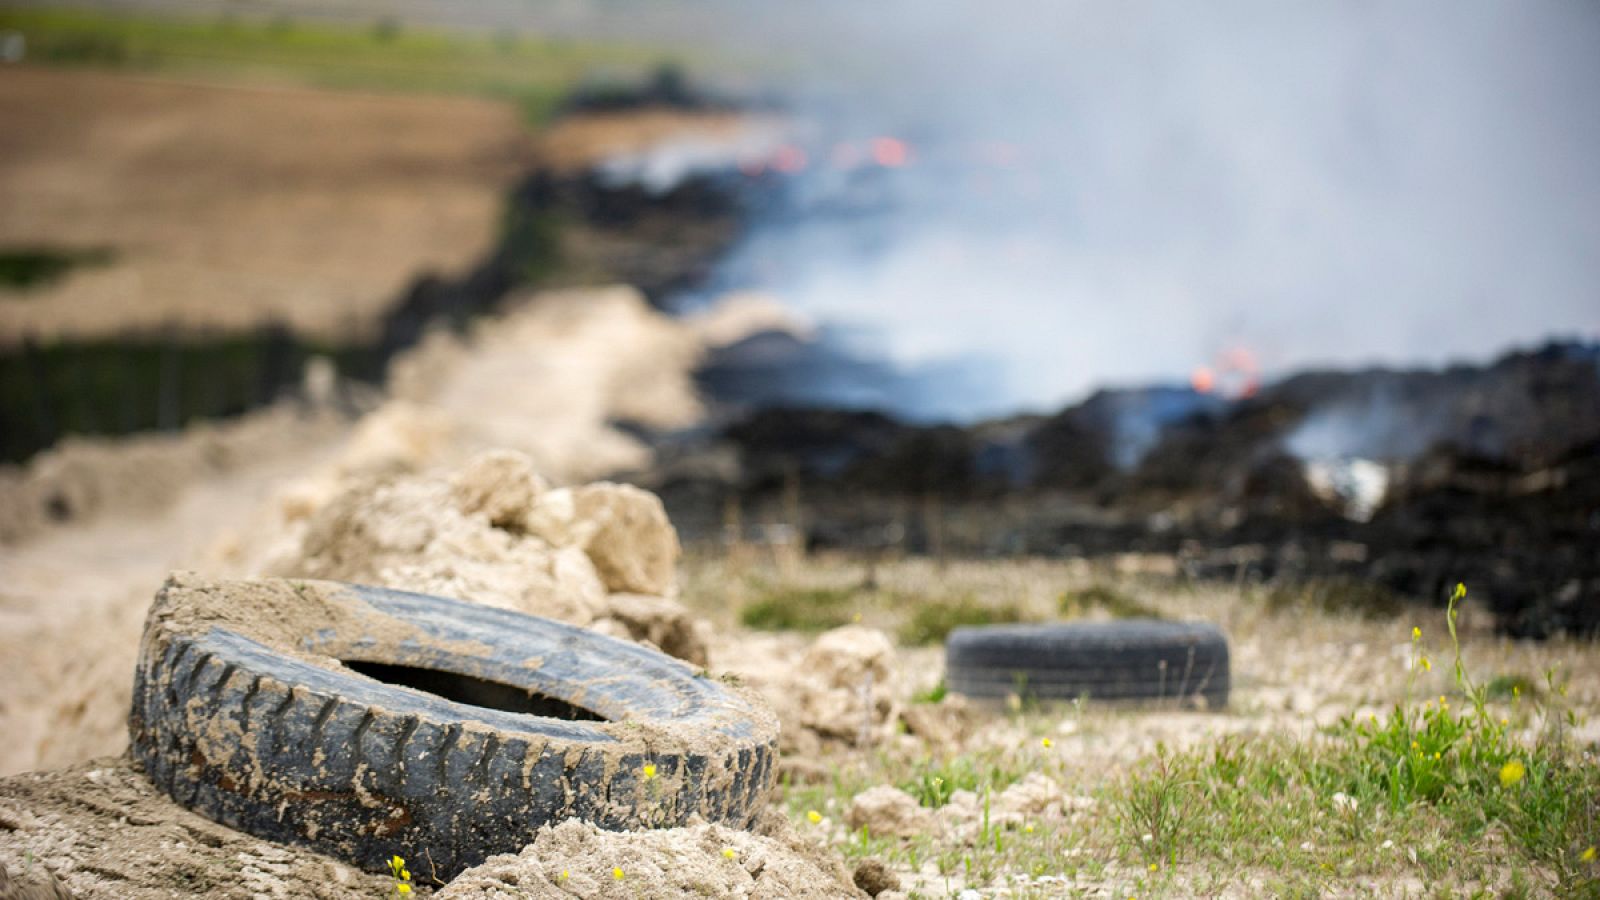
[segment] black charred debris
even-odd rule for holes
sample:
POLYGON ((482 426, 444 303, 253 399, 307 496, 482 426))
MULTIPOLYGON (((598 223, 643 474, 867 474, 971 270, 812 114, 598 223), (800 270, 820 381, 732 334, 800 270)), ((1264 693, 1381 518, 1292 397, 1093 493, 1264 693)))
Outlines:
POLYGON ((1101 558, 1132 552, 1174 554, 1186 575, 1292 584, 1342 579, 1406 601, 1441 602, 1459 580, 1490 606, 1502 631, 1519 636, 1600 633, 1600 345, 1554 343, 1536 350, 1512 353, 1487 366, 1420 371, 1373 370, 1306 372, 1266 386, 1250 397, 1227 400, 1181 388, 1104 391, 1054 415, 987 422, 968 427, 909 424, 877 412, 804 407, 731 410, 721 426, 656 438, 659 463, 636 479, 660 493, 687 540, 724 540, 731 520, 747 531, 797 518, 807 546, 870 552, 934 553, 986 557, 1025 555, 1101 558))

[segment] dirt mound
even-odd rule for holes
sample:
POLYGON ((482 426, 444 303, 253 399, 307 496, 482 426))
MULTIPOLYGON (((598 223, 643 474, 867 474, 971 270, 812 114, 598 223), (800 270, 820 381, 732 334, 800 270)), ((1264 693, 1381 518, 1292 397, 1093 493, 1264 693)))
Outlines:
POLYGON ((304 517, 300 538, 267 567, 270 574, 366 583, 447 596, 539 615, 654 644, 669 653, 703 666, 707 659, 705 631, 673 597, 679 545, 658 499, 636 488, 604 483, 551 491, 524 455, 499 450, 480 456, 451 475, 355 475, 346 477, 330 500, 304 517))
POLYGON ((517 855, 499 855, 457 877, 437 895, 442 900, 500 900, 504 898, 620 898, 686 896, 762 898, 854 898, 862 896, 836 858, 799 838, 780 814, 770 814, 755 834, 700 822, 683 828, 627 833, 606 832, 574 819, 541 830, 535 842, 517 855))
POLYGON ((505 316, 478 321, 464 338, 442 332, 431 334, 390 368, 390 390, 395 400, 409 404, 430 423, 428 428, 449 435, 420 448, 428 453, 409 460, 413 468, 460 462, 463 456, 493 448, 510 448, 530 455, 540 472, 563 484, 648 465, 652 451, 638 439, 615 426, 621 421, 658 429, 684 428, 697 422, 703 411, 690 375, 703 349, 693 329, 653 311, 640 292, 624 286, 551 292, 527 299, 505 316))
POLYGON ((370 875, 313 853, 263 841, 212 822, 182 808, 157 791, 129 759, 118 757, 100 759, 62 770, 0 778, 0 860, 15 876, 30 869, 52 873, 79 898, 168 898, 176 896, 204 896, 218 898, 319 898, 336 900, 381 897, 389 890, 389 878, 370 875))
POLYGON ((179 433, 143 435, 126 439, 70 438, 31 460, 25 467, 0 466, 0 544, 15 543, 55 525, 77 523, 107 512, 152 513, 170 504, 185 486, 198 479, 219 476, 247 467, 262 458, 287 455, 299 446, 331 440, 348 426, 325 410, 299 408, 283 402, 225 424, 196 424, 179 433))

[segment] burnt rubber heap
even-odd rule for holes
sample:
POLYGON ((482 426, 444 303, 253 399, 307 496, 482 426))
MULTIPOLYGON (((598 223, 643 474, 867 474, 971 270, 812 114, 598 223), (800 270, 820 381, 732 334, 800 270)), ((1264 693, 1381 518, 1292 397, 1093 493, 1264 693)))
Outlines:
POLYGON ((439 597, 329 582, 282 580, 211 582, 177 574, 163 587, 150 611, 139 657, 129 722, 133 755, 156 784, 180 803, 220 823, 272 840, 301 844, 379 872, 393 854, 407 857, 423 881, 447 879, 493 854, 518 851, 545 824, 576 817, 613 830, 682 825, 692 816, 744 828, 765 804, 775 774, 777 722, 758 701, 654 650, 545 619, 439 597))

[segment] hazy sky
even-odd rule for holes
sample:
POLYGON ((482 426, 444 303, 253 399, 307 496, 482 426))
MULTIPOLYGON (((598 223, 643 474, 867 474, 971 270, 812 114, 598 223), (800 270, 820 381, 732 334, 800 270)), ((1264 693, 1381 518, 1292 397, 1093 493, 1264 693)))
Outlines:
MULTIPOLYGON (((818 320, 857 329, 865 345, 907 368, 979 356, 998 367, 1001 386, 950 387, 947 413, 964 415, 1053 406, 1099 384, 1178 378, 1235 345, 1250 349, 1271 372, 1318 363, 1428 363, 1478 357, 1555 335, 1600 338, 1600 4, 1589 2, 1097 3, 896 1, 750 5, 749 32, 807 60, 798 90, 829 139, 895 134, 913 143, 914 164, 894 174, 887 213, 858 221, 838 216, 759 229, 731 267, 818 320)), ((843 190, 820 173, 813 188, 824 198, 843 190)))

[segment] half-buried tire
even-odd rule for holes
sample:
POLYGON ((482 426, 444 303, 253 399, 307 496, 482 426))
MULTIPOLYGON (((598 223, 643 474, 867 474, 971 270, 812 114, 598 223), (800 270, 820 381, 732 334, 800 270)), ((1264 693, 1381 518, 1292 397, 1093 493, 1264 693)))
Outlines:
POLYGON ((576 817, 613 830, 679 825, 694 815, 743 828, 762 809, 774 780, 777 722, 757 700, 653 650, 545 619, 438 597, 351 585, 285 580, 206 582, 180 574, 164 586, 149 614, 137 666, 130 723, 132 753, 156 784, 180 803, 223 824, 272 840, 304 845, 376 871, 400 854, 421 880, 447 879, 493 854, 519 850, 546 823, 576 817))
POLYGON ((1225 706, 1230 688, 1229 655, 1226 639, 1216 627, 1207 624, 1124 619, 1116 622, 968 627, 954 629, 946 643, 946 678, 950 690, 974 698, 1004 698, 1013 694, 1024 698, 1069 700, 1081 697, 1104 700, 1165 699, 1203 701, 1209 707, 1225 706))

